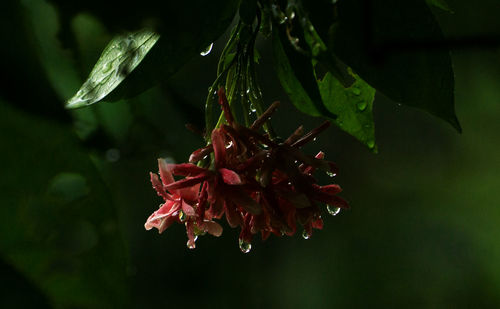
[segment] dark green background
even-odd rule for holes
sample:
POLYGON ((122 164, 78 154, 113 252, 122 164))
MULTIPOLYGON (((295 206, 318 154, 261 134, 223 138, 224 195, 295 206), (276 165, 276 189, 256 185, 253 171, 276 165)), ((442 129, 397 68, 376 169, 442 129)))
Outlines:
MULTIPOLYGON (((353 208, 334 217, 324 214, 325 228, 306 241, 297 236, 254 241, 251 254, 240 254, 237 243, 238 233, 226 226, 222 238, 200 237, 195 251, 187 250, 185 230, 179 225, 170 227, 163 235, 144 230, 143 223, 161 201, 150 186, 148 172, 156 170, 156 157, 168 157, 177 162, 185 161, 192 150, 203 145, 203 141, 183 127, 188 122, 202 126, 205 95, 215 76, 217 58, 228 35, 216 42, 211 55, 195 58, 168 81, 129 101, 99 104, 70 113, 63 109, 63 100, 70 97, 90 71, 111 36, 96 18, 81 13, 70 21, 70 39, 59 40, 57 12, 43 0, 3 1, 1 25, 3 42, 1 55, 4 79, 0 96, 1 179, 0 184, 0 307, 111 308, 185 307, 348 308, 384 307, 447 308, 496 308, 500 307, 500 197, 500 50, 493 47, 469 46, 452 51, 456 80, 456 110, 464 132, 460 136, 447 124, 423 112, 389 102, 386 98, 377 95, 374 112, 379 153, 375 155, 353 138, 333 127, 305 149, 312 154, 322 149, 342 170, 334 180, 344 188, 343 195, 353 208)), ((448 0, 456 14, 435 11, 446 35, 452 38, 500 37, 499 4, 494 0, 470 1, 448 0)), ((310 129, 321 121, 298 113, 283 93, 272 69, 269 41, 261 40, 258 45, 262 56, 259 72, 266 102, 281 100, 283 104, 272 120, 278 133, 285 136, 301 124, 310 129)))

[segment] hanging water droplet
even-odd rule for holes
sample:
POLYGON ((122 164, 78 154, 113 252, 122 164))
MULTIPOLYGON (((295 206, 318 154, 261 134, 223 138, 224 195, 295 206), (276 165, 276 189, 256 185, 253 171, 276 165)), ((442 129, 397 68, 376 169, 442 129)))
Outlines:
POLYGON ((308 233, 307 232, 306 230, 303 230, 302 235, 303 239, 307 240, 308 239, 312 236, 308 233))
POLYGON ((241 252, 245 253, 249 253, 251 249, 251 243, 249 243, 243 240, 244 239, 239 239, 239 245, 241 252))
POLYGON ((246 93, 247 94, 249 94, 251 90, 249 89, 251 88, 247 88, 246 93))
POLYGON ((361 94, 361 90, 359 88, 355 87, 352 88, 352 93, 355 95, 359 95, 361 94))
POLYGON ((330 215, 335 216, 340 213, 341 208, 329 205, 327 205, 327 210, 330 215))
POLYGON ((298 162, 298 160, 295 160, 294 163, 297 164, 298 162))
POLYGON ((357 107, 360 111, 364 111, 366 109, 367 105, 365 101, 361 101, 357 103, 357 107))
POLYGON ((327 171, 326 174, 330 177, 335 177, 336 175, 336 173, 329 171, 327 171))
POLYGON ((211 43, 208 47, 201 52, 200 53, 201 56, 207 56, 211 51, 213 47, 213 43, 211 43))
POLYGON ((254 113, 257 111, 254 104, 252 102, 250 105, 250 110, 253 114, 254 113))
POLYGON ((185 221, 187 216, 186 215, 181 209, 179 212, 179 215, 178 216, 180 221, 183 222, 185 221))
POLYGON ((315 136, 312 141, 315 142, 317 139, 315 136))
POLYGON ((187 247, 190 249, 195 249, 196 247, 195 241, 191 242, 189 239, 187 242, 187 247))

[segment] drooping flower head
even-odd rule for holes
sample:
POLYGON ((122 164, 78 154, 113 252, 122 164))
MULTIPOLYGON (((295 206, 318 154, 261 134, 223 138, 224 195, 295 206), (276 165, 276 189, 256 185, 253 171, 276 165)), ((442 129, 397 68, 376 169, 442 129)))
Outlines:
POLYGON ((299 226, 303 226, 303 237, 307 239, 311 236, 314 228, 322 230, 323 224, 320 206, 326 204, 330 213, 337 213, 340 208, 348 208, 348 204, 336 195, 342 190, 336 183, 323 186, 318 185, 313 174, 318 169, 333 175, 337 173, 337 168, 334 163, 324 160, 324 153, 320 152, 315 156, 305 155, 300 148, 330 126, 327 121, 305 135, 301 126, 284 141, 280 142, 260 132, 262 126, 276 109, 279 103, 275 103, 249 127, 242 126, 235 122, 222 87, 219 91, 219 101, 227 122, 214 129, 211 133, 211 142, 205 147, 195 151, 190 155, 189 163, 177 164, 168 164, 159 159, 160 180, 156 174, 151 174, 151 181, 156 191, 166 202, 147 219, 145 229, 157 228, 161 233, 174 222, 185 223, 188 236, 188 248, 194 248, 197 235, 209 233, 218 237, 222 232, 222 228, 215 220, 225 217, 230 227, 240 227, 239 245, 242 252, 250 251, 253 235, 260 233, 264 240, 271 234, 291 236, 295 234, 299 226), (185 177, 176 182, 172 175, 185 177), (210 163, 206 166, 202 165, 210 155, 210 163))

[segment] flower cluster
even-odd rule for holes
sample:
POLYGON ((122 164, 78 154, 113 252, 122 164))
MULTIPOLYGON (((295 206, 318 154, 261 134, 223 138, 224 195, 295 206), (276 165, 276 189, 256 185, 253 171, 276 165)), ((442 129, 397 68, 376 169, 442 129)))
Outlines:
POLYGON ((207 233, 217 236, 222 234, 222 228, 215 220, 224 216, 231 227, 241 227, 239 239, 240 249, 244 252, 250 251, 253 234, 261 233, 262 240, 268 238, 271 233, 278 236, 295 234, 298 225, 302 225, 304 238, 309 238, 312 234, 313 228, 322 229, 323 225, 319 204, 326 204, 330 213, 334 215, 342 208, 347 208, 348 204, 337 195, 342 189, 336 184, 321 186, 316 183, 313 173, 316 169, 325 171, 331 176, 336 175, 337 169, 334 163, 324 160, 324 152, 319 152, 315 157, 304 154, 300 149, 303 145, 312 140, 322 131, 328 127, 329 121, 304 135, 301 126, 284 141, 278 141, 258 131, 278 106, 277 101, 249 127, 244 127, 235 122, 223 89, 219 89, 219 101, 227 123, 211 131, 211 144, 193 152, 189 159, 189 163, 177 164, 168 164, 159 158, 159 176, 151 172, 151 182, 158 195, 164 199, 165 203, 149 217, 145 225, 146 229, 156 228, 161 233, 174 222, 185 224, 188 238, 187 246, 194 249, 197 236, 207 233), (178 180, 174 179, 173 175, 184 177, 178 180))

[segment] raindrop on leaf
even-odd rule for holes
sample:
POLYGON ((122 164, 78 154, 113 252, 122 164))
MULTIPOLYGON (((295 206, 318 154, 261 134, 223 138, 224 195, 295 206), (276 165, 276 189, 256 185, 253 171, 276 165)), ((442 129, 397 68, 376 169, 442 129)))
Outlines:
POLYGON ((357 103, 357 107, 360 111, 364 111, 366 109, 367 105, 365 101, 361 101, 357 103))
POLYGON ((211 51, 213 47, 213 43, 211 43, 208 47, 201 52, 200 53, 201 56, 207 56, 211 51))

